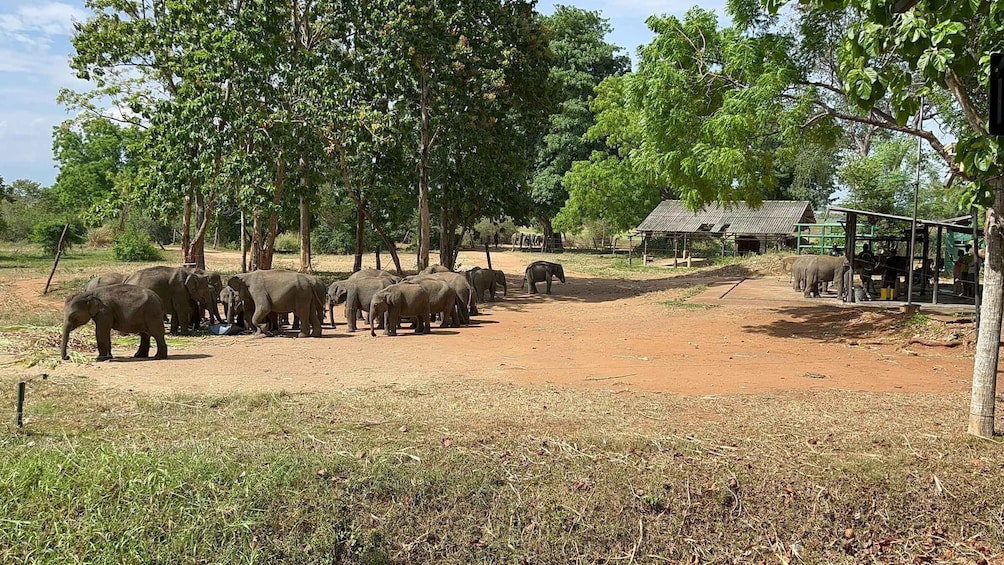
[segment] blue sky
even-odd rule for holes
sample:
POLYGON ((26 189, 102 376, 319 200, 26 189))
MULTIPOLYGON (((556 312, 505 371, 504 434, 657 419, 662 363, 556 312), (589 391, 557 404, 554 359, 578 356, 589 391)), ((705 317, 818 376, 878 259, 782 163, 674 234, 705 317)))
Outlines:
MULTIPOLYGON (((52 159, 51 138, 53 127, 71 117, 55 99, 61 88, 84 91, 89 89, 88 83, 75 77, 68 64, 72 48, 69 40, 73 30, 72 21, 87 18, 83 0, 0 0, 0 174, 7 183, 20 178, 29 178, 47 186, 52 184, 57 172, 52 159)), ((632 55, 638 46, 648 43, 653 37, 643 21, 652 14, 682 15, 689 7, 698 4, 724 15, 725 0, 569 0, 558 3, 601 12, 615 29, 607 39, 632 55)), ((553 11, 553 2, 541 1, 537 8, 545 14, 553 11)))

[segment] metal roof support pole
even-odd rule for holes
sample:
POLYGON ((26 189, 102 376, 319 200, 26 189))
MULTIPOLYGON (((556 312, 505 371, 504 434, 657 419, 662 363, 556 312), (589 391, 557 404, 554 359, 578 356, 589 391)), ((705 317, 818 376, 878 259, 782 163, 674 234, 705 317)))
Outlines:
POLYGON ((929 229, 926 224, 922 224, 924 236, 922 251, 923 258, 922 259, 922 266, 921 291, 918 297, 924 294, 927 290, 928 283, 927 268, 927 263, 929 259, 930 250, 929 239, 929 229))
POLYGON ((846 239, 845 255, 850 264, 849 273, 849 288, 844 288, 845 298, 846 302, 856 302, 856 297, 854 291, 854 277, 855 273, 854 266, 856 243, 856 234, 857 214, 853 213, 846 213, 847 220, 845 229, 846 239))
POLYGON ((942 251, 942 241, 943 227, 938 225, 936 240, 936 252, 935 267, 936 275, 934 278, 932 294, 932 304, 935 305, 937 304, 939 288, 939 283, 941 271, 943 265, 939 264, 943 262, 942 251))

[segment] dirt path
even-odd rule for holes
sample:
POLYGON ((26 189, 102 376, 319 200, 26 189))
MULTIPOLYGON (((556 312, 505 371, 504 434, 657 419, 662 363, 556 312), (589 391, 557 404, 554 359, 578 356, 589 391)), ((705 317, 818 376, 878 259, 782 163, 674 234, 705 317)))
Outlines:
MULTIPOLYGON (((862 311, 828 306, 801 298, 778 279, 706 280, 707 289, 682 305, 675 301, 686 288, 702 282, 694 278, 630 282, 607 280, 568 271, 568 284, 554 283, 554 295, 530 295, 518 289, 525 258, 521 253, 493 254, 494 265, 509 272, 510 296, 485 306, 475 325, 459 329, 435 329, 432 335, 416 336, 407 331, 398 338, 370 337, 367 330, 348 335, 343 324, 319 339, 208 336, 172 350, 167 361, 134 361, 126 356, 107 363, 83 365, 62 364, 49 374, 86 376, 106 385, 144 391, 198 393, 225 393, 233 391, 321 391, 378 385, 488 379, 525 385, 550 385, 702 395, 821 389, 922 392, 967 390, 973 362, 954 349, 918 346, 907 350, 874 339, 873 330, 893 325, 898 314, 891 311, 862 311)), ((36 375, 39 369, 18 369, 36 375)))

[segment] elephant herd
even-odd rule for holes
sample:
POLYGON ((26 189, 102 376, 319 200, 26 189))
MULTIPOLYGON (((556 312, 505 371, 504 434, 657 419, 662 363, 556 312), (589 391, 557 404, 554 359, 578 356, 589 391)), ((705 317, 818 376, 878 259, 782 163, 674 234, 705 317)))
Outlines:
MULTIPOLYGON (((383 329, 387 335, 396 335, 404 319, 411 319, 416 333, 431 333, 431 323, 438 318, 442 327, 459 327, 470 323, 470 316, 478 314, 477 304, 487 299, 494 301, 500 288, 505 297, 509 288, 503 271, 476 267, 464 273, 454 272, 439 265, 433 265, 417 274, 404 277, 376 269, 363 269, 342 280, 327 285, 314 275, 282 270, 266 270, 234 275, 224 283, 219 273, 197 269, 162 266, 150 267, 129 275, 110 273, 93 278, 82 293, 68 297, 65 303, 60 357, 66 360, 69 334, 92 319, 95 323, 99 362, 111 358, 111 330, 140 334, 140 345, 134 357, 149 357, 151 338, 157 343, 156 359, 167 357, 164 320, 170 316, 170 332, 185 334, 198 326, 207 310, 210 324, 219 321, 221 328, 238 328, 266 335, 281 333, 281 324, 290 312, 294 315, 293 326, 302 338, 321 336, 326 313, 335 329, 334 306, 343 305, 348 331, 357 331, 357 320, 365 316, 370 325, 370 334, 376 336, 376 329, 383 329), (220 316, 217 304, 222 304, 226 316, 220 316)), ((532 294, 537 292, 537 283, 545 283, 545 293, 550 294, 553 277, 565 283, 563 267, 557 263, 538 261, 526 266, 523 280, 532 294)))

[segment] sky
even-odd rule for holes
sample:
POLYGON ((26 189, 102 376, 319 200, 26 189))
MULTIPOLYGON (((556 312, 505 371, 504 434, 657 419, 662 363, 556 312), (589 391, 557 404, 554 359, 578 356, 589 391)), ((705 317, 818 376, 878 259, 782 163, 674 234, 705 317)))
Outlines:
MULTIPOLYGON (((54 182, 57 172, 52 156, 51 136, 54 127, 72 117, 55 99, 62 88, 85 92, 91 88, 88 82, 76 78, 69 66, 73 23, 87 18, 84 0, 0 0, 0 175, 8 184, 16 179, 26 178, 48 186, 54 182)), ((724 15, 725 0, 567 0, 559 3, 599 12, 610 21, 614 31, 607 38, 609 42, 622 47, 632 56, 638 46, 646 44, 654 37, 645 24, 645 18, 655 14, 683 15, 691 6, 698 4, 724 15)), ((538 9, 545 14, 552 13, 554 4, 545 0, 538 3, 538 9)))

